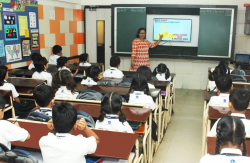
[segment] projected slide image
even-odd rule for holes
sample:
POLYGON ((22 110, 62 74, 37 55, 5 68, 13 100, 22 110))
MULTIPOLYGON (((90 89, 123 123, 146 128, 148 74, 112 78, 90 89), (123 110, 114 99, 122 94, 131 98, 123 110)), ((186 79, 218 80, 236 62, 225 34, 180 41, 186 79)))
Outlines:
POLYGON ((183 41, 190 42, 191 40, 191 31, 192 21, 189 19, 164 19, 160 18, 162 19, 154 19, 153 23, 154 27, 154 33, 153 31, 154 36, 154 40, 159 40, 159 36, 162 35, 163 35, 162 41, 183 41))

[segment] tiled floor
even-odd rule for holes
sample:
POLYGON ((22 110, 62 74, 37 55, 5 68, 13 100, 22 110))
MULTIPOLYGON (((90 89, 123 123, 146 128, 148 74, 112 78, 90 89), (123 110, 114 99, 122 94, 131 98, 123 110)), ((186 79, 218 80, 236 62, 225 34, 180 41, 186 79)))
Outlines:
POLYGON ((204 99, 204 95, 203 91, 199 90, 176 89, 176 101, 174 113, 168 126, 166 133, 162 142, 154 158, 153 163, 198 163, 201 157, 201 148, 202 126, 202 122, 204 99))

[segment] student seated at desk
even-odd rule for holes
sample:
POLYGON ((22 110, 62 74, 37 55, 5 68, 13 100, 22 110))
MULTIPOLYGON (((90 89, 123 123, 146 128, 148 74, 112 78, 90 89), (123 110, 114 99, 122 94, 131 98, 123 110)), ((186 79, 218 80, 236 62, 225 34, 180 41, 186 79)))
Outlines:
POLYGON ((169 70, 165 64, 161 63, 154 69, 153 73, 154 77, 155 75, 156 77, 159 81, 171 81, 170 71, 169 70))
POLYGON ((219 75, 215 80, 216 85, 216 89, 218 93, 218 96, 212 96, 209 101, 207 105, 207 107, 210 106, 218 105, 223 107, 228 107, 229 98, 230 90, 234 89, 233 88, 232 82, 232 78, 228 75, 219 75))
MULTIPOLYGON (((235 116, 240 118, 242 121, 245 127, 246 136, 247 135, 249 135, 250 137, 250 120, 245 118, 245 113, 248 107, 250 98, 248 90, 240 89, 233 89, 230 93, 228 107, 229 107, 231 112, 231 116, 235 116)), ((213 126, 211 130, 208 135, 209 136, 215 136, 216 132, 217 122, 218 124, 219 119, 218 119, 213 126)))
POLYGON ((250 157, 246 157, 246 153, 247 151, 246 147, 245 138, 246 133, 245 132, 244 125, 241 120, 237 117, 233 116, 224 116, 219 120, 216 131, 217 132, 216 141, 215 155, 208 154, 202 157, 200 161, 200 163, 249 163, 250 161, 250 157), (242 145, 243 147, 243 152, 242 154, 241 147, 242 145))
POLYGON ((41 57, 42 57, 40 53, 33 53, 31 56, 32 62, 28 67, 29 70, 31 70, 35 68, 34 63, 35 60, 41 57))
POLYGON ((80 93, 76 92, 76 84, 71 74, 68 70, 62 70, 60 71, 59 71, 54 75, 52 83, 52 87, 56 93, 55 92, 55 97, 58 98, 75 99, 78 95, 80 93))
POLYGON ((46 58, 45 57, 41 57, 39 58, 38 59, 34 61, 35 69, 36 71, 33 73, 32 78, 35 79, 42 79, 47 80, 47 85, 50 86, 51 86, 52 82, 52 75, 49 73, 45 71, 48 69, 48 62, 46 58))
POLYGON ((102 79, 102 76, 100 76, 101 71, 99 67, 95 66, 93 66, 89 67, 86 71, 86 74, 87 78, 82 80, 81 83, 81 84, 88 85, 97 85, 97 82, 102 79))
MULTIPOLYGON (((58 70, 59 71, 64 70, 68 70, 70 72, 72 71, 68 68, 69 62, 67 57, 61 57, 57 59, 57 66, 59 67, 58 70)), ((78 68, 72 76, 75 77, 78 72, 78 68)))
POLYGON ((126 95, 126 99, 128 102, 129 103, 144 104, 148 107, 147 108, 154 110, 156 108, 156 104, 155 103, 150 95, 150 94, 146 77, 142 74, 136 74, 133 78, 131 82, 131 85, 128 94, 126 95), (134 91, 134 92, 130 94, 130 93, 133 89, 134 91), (143 92, 145 91, 146 93, 143 92))
POLYGON ((37 112, 41 112, 49 116, 52 116, 52 107, 54 104, 54 100, 55 94, 52 87, 45 85, 41 85, 37 87, 36 87, 34 91, 33 96, 37 105, 40 107, 38 110, 34 110, 37 112))
POLYGON ((8 68, 6 66, 2 65, 0 65, 0 90, 10 90, 12 91, 13 101, 15 101, 19 103, 20 103, 20 99, 18 97, 19 95, 17 91, 16 90, 15 86, 12 84, 7 82, 8 76, 8 68))
MULTIPOLYGON (((228 66, 228 62, 224 61, 220 61, 218 65, 219 66, 215 66, 221 68, 226 72, 226 74, 230 75, 231 73, 234 69, 233 67, 228 66)), ((214 68, 212 68, 208 71, 212 72, 216 69, 214 68)))
POLYGON ((87 126, 84 118, 81 118, 77 123, 77 111, 75 107, 68 103, 58 103, 53 106, 52 113, 52 119, 47 124, 50 131, 47 136, 43 136, 39 141, 39 145, 41 149, 43 160, 46 163, 86 163, 85 155, 95 153, 96 149, 99 142, 99 137, 87 126), (73 131, 77 129, 81 130, 86 137, 83 137, 83 135, 78 135, 76 136, 72 135, 73 131))
POLYGON ((15 122, 14 124, 6 120, 2 120, 4 116, 5 108, 5 106, 6 102, 4 98, 0 95, 0 131, 1 129, 0 136, 0 143, 4 144, 9 149, 11 149, 11 142, 14 141, 19 141, 23 142, 30 139, 30 134, 24 129, 19 126, 18 122, 15 122))
POLYGON ((219 76, 227 73, 226 72, 226 71, 219 67, 216 67, 214 71, 211 73, 210 72, 208 79, 209 77, 209 83, 208 81, 207 89, 208 91, 217 92, 216 88, 215 79, 219 76))
POLYGON ((114 78, 123 78, 124 75, 122 71, 118 69, 120 65, 120 58, 117 56, 112 56, 110 59, 110 67, 111 65, 110 69, 105 70, 104 75, 103 73, 103 77, 114 78))
POLYGON ((91 64, 89 62, 89 55, 86 53, 84 53, 80 55, 79 58, 80 63, 79 66, 91 66, 91 64))
POLYGON ((151 81, 152 76, 152 72, 150 68, 146 66, 141 66, 137 69, 137 72, 138 74, 142 74, 146 77, 149 89, 155 89, 155 86, 153 84, 149 83, 148 83, 150 79, 151 81))
POLYGON ((109 92, 104 95, 101 101, 101 113, 96 122, 95 128, 98 129, 102 129, 116 131, 122 132, 133 133, 133 131, 131 127, 126 120, 126 118, 122 110, 121 111, 122 103, 122 99, 120 95, 118 93, 114 92, 109 92))
POLYGON ((57 60, 61 55, 62 57, 62 47, 59 45, 54 45, 52 50, 53 54, 53 55, 50 56, 49 60, 49 64, 56 65, 57 65, 57 60))

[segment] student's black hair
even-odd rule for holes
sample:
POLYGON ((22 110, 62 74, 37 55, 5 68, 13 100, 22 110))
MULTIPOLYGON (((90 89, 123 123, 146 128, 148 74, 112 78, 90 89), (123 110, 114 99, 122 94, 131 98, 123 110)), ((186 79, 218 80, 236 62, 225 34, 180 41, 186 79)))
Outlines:
POLYGON ((99 67, 95 66, 90 66, 86 71, 86 75, 91 78, 96 82, 99 81, 98 76, 99 75, 101 71, 99 67))
POLYGON ((44 107, 48 106, 52 99, 54 99, 55 95, 53 88, 49 86, 45 85, 41 85, 37 87, 36 87, 33 93, 33 96, 36 102, 40 107, 44 107))
POLYGON ((250 99, 249 91, 241 88, 236 88, 238 89, 234 89, 230 91, 229 101, 231 102, 233 106, 236 111, 245 111, 248 107, 250 99))
POLYGON ((72 76, 71 72, 70 72, 67 70, 60 70, 62 71, 58 71, 53 77, 52 84, 52 88, 53 88, 55 92, 62 86, 66 86, 69 91, 70 89, 72 93, 76 92, 76 84, 72 76))
POLYGON ((6 101, 5 98, 2 97, 2 95, 0 95, 0 108, 1 110, 5 108, 6 101))
POLYGON ((83 62, 87 61, 88 55, 89 57, 88 53, 84 53, 79 56, 79 61, 83 62))
POLYGON ((98 118, 99 121, 102 122, 107 114, 118 114, 116 113, 120 112, 119 119, 120 122, 124 122, 126 121, 126 117, 121 109, 122 105, 122 99, 120 95, 118 93, 114 92, 109 92, 104 95, 101 101, 101 107, 100 116, 98 118))
POLYGON ((119 57, 115 55, 116 56, 112 56, 110 59, 110 66, 112 67, 116 67, 121 64, 119 63, 121 62, 119 57))
POLYGON ((34 61, 39 58, 43 56, 39 53, 33 53, 31 56, 32 61, 34 61))
POLYGON ((73 128, 77 120, 77 111, 75 107, 69 103, 63 102, 61 103, 57 103, 53 106, 52 113, 53 124, 56 132, 61 133, 69 133, 73 128))
POLYGON ((226 70, 225 69, 218 66, 216 66, 213 72, 209 71, 209 80, 211 81, 215 81, 215 77, 216 78, 221 75, 224 74, 226 74, 226 70))
POLYGON ((150 80, 152 76, 152 72, 150 68, 146 66, 142 66, 138 67, 138 68, 136 72, 139 74, 143 74, 146 78, 148 82, 150 80))
POLYGON ((46 66, 46 65, 48 62, 46 58, 45 57, 41 57, 37 59, 34 61, 35 70, 38 72, 40 72, 44 71, 45 68, 43 67, 46 66))
POLYGON ((153 74, 155 77, 157 74, 158 73, 165 73, 165 79, 167 80, 170 76, 170 72, 166 65, 167 64, 161 63, 154 69, 153 74))
POLYGON ((222 68, 226 73, 227 71, 229 76, 230 74, 230 70, 228 66, 228 62, 224 61, 220 61, 218 67, 222 68))
POLYGON ((7 73, 8 69, 5 65, 0 65, 0 86, 3 86, 5 82, 4 80, 7 73))
POLYGON ((216 130, 217 134, 216 139, 216 143, 215 154, 219 154, 220 153, 221 143, 222 145, 226 145, 230 142, 234 145, 238 145, 240 149, 242 143, 243 145, 243 156, 246 156, 247 148, 246 150, 245 137, 246 133, 245 132, 245 127, 243 123, 239 118, 235 116, 230 116, 228 115, 223 117, 219 120, 216 130))
POLYGON ((53 54, 56 54, 61 52, 62 51, 62 47, 59 45, 54 45, 52 50, 53 54))
POLYGON ((142 74, 136 74, 132 79, 131 83, 130 88, 126 96, 125 97, 126 101, 129 101, 130 92, 133 90, 136 91, 145 91, 145 94, 150 95, 149 89, 146 77, 142 74))
POLYGON ((224 75, 221 75, 216 78, 215 79, 215 83, 217 88, 219 89, 220 93, 224 93, 229 92, 232 86, 232 78, 228 75, 222 74, 224 75))
POLYGON ((62 67, 67 63, 68 59, 67 57, 59 57, 57 60, 57 65, 58 67, 62 67))
POLYGON ((144 28, 139 28, 137 32, 136 38, 139 38, 139 34, 141 30, 144 30, 146 33, 146 29, 144 28))

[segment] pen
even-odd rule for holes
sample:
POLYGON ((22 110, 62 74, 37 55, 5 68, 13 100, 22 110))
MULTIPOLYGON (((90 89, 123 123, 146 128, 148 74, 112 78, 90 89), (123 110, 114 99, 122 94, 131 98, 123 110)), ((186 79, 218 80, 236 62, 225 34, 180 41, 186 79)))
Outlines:
POLYGON ((18 121, 16 120, 12 123, 14 124, 18 121))

